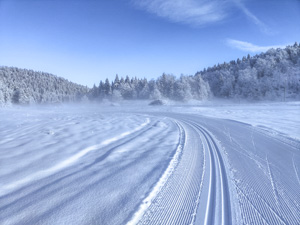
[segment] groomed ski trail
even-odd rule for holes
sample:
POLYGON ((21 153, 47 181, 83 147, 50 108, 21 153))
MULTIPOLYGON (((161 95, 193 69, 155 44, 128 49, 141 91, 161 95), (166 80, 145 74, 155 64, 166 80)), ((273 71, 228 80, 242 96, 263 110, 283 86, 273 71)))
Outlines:
POLYGON ((166 171, 170 171, 170 166, 172 167, 172 172, 163 183, 160 180, 149 195, 143 202, 131 220, 127 223, 128 225, 139 224, 194 224, 198 216, 197 221, 201 221, 202 224, 223 224, 221 225, 231 224, 231 214, 230 197, 226 172, 223 160, 215 140, 209 132, 195 122, 184 119, 176 119, 175 124, 177 122, 181 135, 179 143, 180 149, 180 157, 176 156, 176 163, 178 157, 180 160, 176 165, 171 162, 169 167, 166 171), (201 210, 205 210, 205 214, 198 214, 198 208, 201 201, 201 210), (161 187, 158 193, 157 186, 161 187), (208 186, 204 181, 209 181, 208 186), (152 193, 156 191, 155 195, 152 193))
MULTIPOLYGON (((168 178, 160 190, 151 200, 147 208, 142 211, 139 210, 128 223, 129 225, 136 224, 192 224, 195 220, 196 212, 199 202, 199 195, 201 190, 203 179, 205 163, 203 148, 198 132, 195 131, 194 128, 187 124, 179 121, 175 121, 178 125, 181 135, 179 142, 180 153, 179 157, 176 155, 176 165, 171 162, 166 171, 168 171, 172 166, 172 174, 169 174, 168 178), (139 216, 139 220, 137 220, 137 216, 139 216)), ((139 208, 141 209, 145 203, 145 199, 139 208)))

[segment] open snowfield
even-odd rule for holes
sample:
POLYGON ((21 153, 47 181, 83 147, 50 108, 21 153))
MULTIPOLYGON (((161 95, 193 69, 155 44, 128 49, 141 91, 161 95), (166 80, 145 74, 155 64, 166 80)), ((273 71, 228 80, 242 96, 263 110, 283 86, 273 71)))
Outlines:
POLYGON ((211 103, 149 107, 145 101, 119 104, 111 104, 76 106, 64 106, 21 108, 0 108, 0 224, 300 224, 300 103, 222 104, 215 105, 211 103))

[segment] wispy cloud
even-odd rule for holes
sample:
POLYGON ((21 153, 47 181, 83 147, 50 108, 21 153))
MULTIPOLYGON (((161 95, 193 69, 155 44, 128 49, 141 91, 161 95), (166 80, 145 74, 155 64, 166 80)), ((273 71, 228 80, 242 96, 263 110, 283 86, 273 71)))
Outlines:
POLYGON ((173 22, 188 24, 194 26, 203 26, 205 25, 223 21, 228 17, 229 17, 233 10, 231 9, 238 9, 253 23, 264 33, 268 34, 272 33, 268 26, 264 23, 251 12, 245 5, 246 2, 251 0, 131 0, 135 6, 143 9, 160 17, 165 18, 173 22))
POLYGON ((262 32, 266 34, 273 34, 274 32, 264 23, 254 15, 251 11, 247 9, 243 3, 239 0, 234 0, 236 5, 246 16, 251 22, 258 26, 258 27, 261 31, 262 32))
POLYGON ((148 12, 156 14, 156 15, 167 19, 173 22, 184 23, 186 24, 199 26, 210 23, 221 21, 227 16, 226 9, 227 8, 234 3, 230 0, 225 1, 223 0, 133 0, 133 3, 137 6, 142 8, 148 11, 148 12))
POLYGON ((281 45, 265 46, 260 46, 247 42, 236 40, 231 39, 227 39, 227 41, 226 41, 229 46, 246 52, 253 52, 251 53, 259 52, 263 52, 268 50, 272 48, 276 49, 279 48, 284 48, 289 44, 285 45, 281 45))

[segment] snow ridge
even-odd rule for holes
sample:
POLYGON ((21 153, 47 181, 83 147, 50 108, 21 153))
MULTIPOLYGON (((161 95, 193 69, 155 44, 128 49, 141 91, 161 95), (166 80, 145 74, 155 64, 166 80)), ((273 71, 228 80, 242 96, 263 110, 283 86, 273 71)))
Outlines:
POLYGON ((96 150, 119 140, 140 130, 144 127, 148 125, 150 123, 150 119, 146 117, 146 121, 139 126, 134 129, 130 131, 124 132, 119 135, 109 139, 103 141, 99 144, 88 147, 82 150, 76 154, 61 162, 47 169, 39 171, 33 174, 15 182, 6 185, 1 187, 0 192, 0 196, 2 196, 11 192, 14 190, 19 188, 25 184, 26 184, 34 180, 36 180, 44 178, 61 170, 73 164, 79 160, 81 158, 90 152, 96 150))
POLYGON ((152 191, 150 193, 143 201, 138 210, 127 224, 128 225, 134 225, 138 223, 141 219, 144 214, 151 204, 152 202, 160 191, 163 186, 164 186, 176 167, 179 161, 179 159, 185 144, 185 133, 181 125, 174 120, 174 121, 178 127, 180 132, 180 138, 179 143, 177 147, 176 152, 169 164, 167 168, 156 184, 152 191))
POLYGON ((206 205, 206 209, 204 221, 204 224, 216 224, 218 223, 223 225, 232 223, 231 211, 230 204, 230 197, 226 171, 222 157, 220 151, 216 142, 212 135, 205 129, 197 123, 193 122, 189 120, 184 120, 188 123, 194 126, 204 137, 203 141, 207 142, 208 149, 210 166, 209 169, 209 183, 207 200, 206 205), (221 194, 219 197, 216 193, 220 190, 221 194), (218 209, 221 214, 221 218, 220 218, 218 214, 218 209), (219 200, 221 204, 216 204, 219 200), (221 219, 221 221, 216 220, 221 219))

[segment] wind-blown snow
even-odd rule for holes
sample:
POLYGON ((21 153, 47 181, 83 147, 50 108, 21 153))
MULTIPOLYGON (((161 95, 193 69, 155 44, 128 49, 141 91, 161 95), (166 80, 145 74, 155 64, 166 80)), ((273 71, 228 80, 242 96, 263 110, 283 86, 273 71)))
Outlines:
POLYGON ((148 106, 146 102, 135 102, 131 105, 124 102, 119 104, 86 105, 82 107, 66 106, 31 108, 8 108, 0 110, 0 224, 159 224, 202 224, 206 222, 216 224, 262 224, 296 224, 299 217, 300 196, 298 192, 300 185, 300 142, 292 137, 299 138, 300 103, 226 104, 211 105, 212 103, 183 105, 148 106))
POLYGON ((59 171, 73 164, 81 158, 87 154, 92 151, 94 151, 103 147, 119 140, 135 132, 140 130, 145 126, 150 123, 150 119, 146 117, 146 122, 137 127, 130 131, 122 133, 119 135, 103 141, 99 144, 88 147, 84 149, 64 160, 51 167, 44 170, 39 171, 24 178, 15 182, 8 184, 2 186, 0 190, 0 196, 1 196, 15 190, 15 189, 19 188, 23 185, 30 182, 31 181, 35 181, 42 178, 46 177, 59 171))
POLYGON ((160 177, 175 153, 178 139, 178 132, 175 124, 168 119, 162 120, 147 116, 124 113, 102 112, 96 109, 67 109, 63 107, 54 109, 7 109, 0 112, 1 121, 0 126, 1 145, 0 150, 0 198, 1 224, 14 224, 20 222, 30 224, 42 223, 47 224, 59 224, 63 223, 76 224, 88 223, 95 220, 103 224, 122 224, 139 204, 147 193, 160 177), (76 216, 74 210, 80 211, 76 216), (136 195, 132 196, 133 191, 136 195), (94 213, 99 211, 103 213, 94 213))
MULTIPOLYGON (((184 143, 180 143, 183 141, 179 141, 179 144, 174 155, 167 168, 154 187, 151 192, 143 201, 138 210, 134 215, 132 219, 126 224, 129 225, 133 225, 138 223, 139 222, 146 211, 152 203, 152 202, 160 191, 161 191, 161 189, 166 183, 168 179, 173 172, 177 165, 178 164, 180 155, 182 152, 183 147, 184 143)), ((177 124, 181 133, 183 132, 182 127, 178 124, 177 124)))
POLYGON ((263 103, 227 103, 222 101, 220 102, 208 102, 196 105, 192 104, 191 105, 177 106, 172 107, 168 109, 168 111, 189 113, 211 117, 235 120, 246 123, 268 130, 272 133, 280 133, 293 138, 300 140, 300 102, 291 102, 269 103, 271 102, 263 103))

